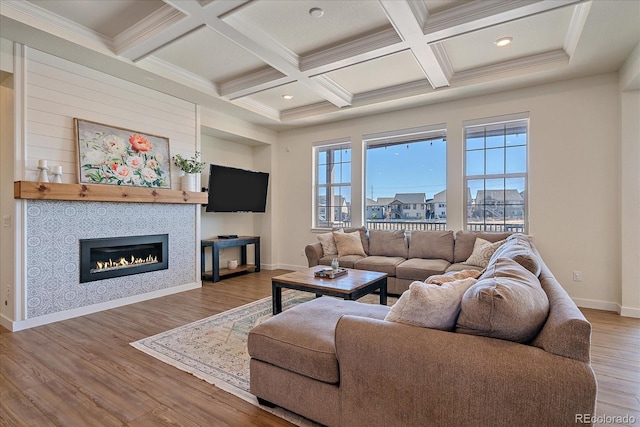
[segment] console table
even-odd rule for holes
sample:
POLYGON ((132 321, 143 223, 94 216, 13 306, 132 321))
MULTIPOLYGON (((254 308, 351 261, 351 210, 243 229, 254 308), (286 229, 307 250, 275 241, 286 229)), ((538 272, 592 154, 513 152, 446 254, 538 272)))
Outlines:
POLYGON ((201 240, 201 275, 203 280, 208 280, 214 282, 220 281, 221 277, 253 269, 256 273, 260 271, 260 236, 240 236, 236 238, 224 239, 220 238, 206 239, 201 240), (236 269, 221 268, 219 264, 219 250, 228 247, 240 247, 240 262, 236 269), (212 270, 206 272, 205 263, 205 250, 209 247, 212 251, 212 270), (247 245, 254 245, 255 261, 255 265, 251 264, 247 264, 247 245))

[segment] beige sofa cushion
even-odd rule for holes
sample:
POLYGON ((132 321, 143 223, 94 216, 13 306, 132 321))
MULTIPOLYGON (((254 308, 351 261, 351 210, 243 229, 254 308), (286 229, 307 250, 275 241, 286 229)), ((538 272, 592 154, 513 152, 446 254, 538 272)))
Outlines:
POLYGON ((354 268, 361 270, 375 271, 385 273, 389 276, 392 277, 396 276, 396 270, 398 265, 405 261, 405 259, 401 257, 379 256, 372 255, 354 262, 354 268))
POLYGON ((385 230, 369 230, 369 255, 376 256, 386 256, 407 258, 407 243, 404 230, 395 230, 391 231, 385 230))
POLYGON ((506 240, 502 240, 495 242, 490 242, 477 236, 472 253, 464 263, 468 265, 484 268, 488 266, 490 260, 495 251, 506 242, 506 240))
POLYGON ((511 233, 474 232, 464 231, 460 230, 455 234, 454 263, 462 263, 467 260, 472 253, 476 238, 479 237, 490 242, 494 242, 506 239, 511 233))
POLYGON ((428 259, 412 258, 405 261, 396 267, 396 277, 403 279, 416 280, 423 281, 431 276, 444 273, 449 265, 448 261, 441 259, 428 259))
MULTIPOLYGON (((355 262, 366 257, 359 255, 345 255, 347 256, 338 257, 339 262, 339 266, 345 268, 355 268, 355 262)), ((318 261, 319 265, 323 265, 330 266, 333 259, 337 256, 333 255, 323 257, 318 261)))
POLYGON ((454 248, 454 235, 452 231, 413 231, 410 236, 409 243, 409 258, 438 259, 446 259, 449 263, 453 262, 454 248))
POLYGON ((466 291, 462 299, 461 312, 457 323, 456 332, 490 337, 525 343, 535 338, 544 324, 549 311, 549 301, 536 276, 514 261, 506 258, 498 258, 494 264, 490 265, 480 281, 466 291))
POLYGON ((358 231, 350 233, 343 233, 334 231, 333 234, 337 248, 338 254, 341 257, 349 255, 354 255, 367 256, 362 246, 360 235, 358 231))
POLYGON ((408 291, 403 293, 397 302, 392 307, 384 320, 422 327, 450 331, 454 329, 460 310, 461 299, 466 290, 478 281, 474 277, 445 283, 444 285, 429 284, 418 281, 413 282, 409 287, 408 291))
POLYGON ((247 348, 251 357, 279 367, 326 383, 337 384, 340 378, 335 349, 335 326, 342 315, 348 314, 379 319, 384 319, 390 307, 376 304, 366 304, 326 297, 322 297, 298 305, 268 319, 252 329, 248 336, 247 348))

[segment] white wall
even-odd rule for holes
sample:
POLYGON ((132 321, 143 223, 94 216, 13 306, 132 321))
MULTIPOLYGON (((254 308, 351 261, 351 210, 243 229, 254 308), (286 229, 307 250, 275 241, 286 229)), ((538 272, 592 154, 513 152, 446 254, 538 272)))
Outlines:
POLYGON ((278 208, 283 212, 294 212, 273 238, 284 243, 277 254, 281 265, 306 266, 306 258, 300 253, 305 245, 317 239, 311 229, 312 154, 311 143, 350 136, 353 144, 353 170, 352 175, 354 220, 361 205, 363 183, 361 138, 362 134, 440 123, 447 123, 447 196, 449 229, 460 230, 463 224, 463 144, 462 121, 521 112, 530 113, 529 168, 529 230, 545 260, 563 286, 580 305, 611 310, 619 309, 621 276, 619 167, 620 163, 620 99, 617 74, 608 74, 439 104, 318 126, 282 132, 279 138, 277 154, 280 178, 278 208), (583 282, 572 282, 573 270, 583 271, 583 282))
POLYGON ((620 169, 621 213, 622 228, 621 233, 622 275, 621 304, 621 314, 629 316, 640 317, 640 271, 638 267, 640 259, 640 112, 640 44, 638 44, 623 66, 620 71, 621 109, 622 113, 621 122, 621 165, 620 169))
MULTIPOLYGON (((205 135, 201 135, 202 160, 209 164, 216 164, 245 169, 254 170, 254 160, 253 147, 205 135)), ((261 214, 247 213, 206 213, 203 207, 201 217, 201 238, 212 238, 220 234, 260 235, 255 226, 254 216, 261 214)), ((224 267, 229 259, 240 259, 239 248, 225 248, 220 258, 220 265, 224 267)), ((201 176, 202 186, 207 187, 209 174, 208 166, 201 176)), ((206 251, 206 262, 207 270, 210 270, 211 263, 210 250, 206 251)), ((247 250, 248 262, 253 263, 253 250, 247 250)))
POLYGON ((640 90, 622 92, 621 96, 622 114, 621 174, 620 178, 621 210, 621 221, 622 225, 621 236, 622 269, 621 314, 629 316, 640 317, 640 271, 639 267, 640 255, 640 90))
MULTIPOLYGON (((248 145, 202 134, 202 159, 207 163, 233 167, 270 173, 270 177, 266 213, 220 213, 206 212, 203 207, 201 218, 201 238, 212 238, 218 235, 226 234, 261 236, 261 263, 264 268, 271 268, 273 251, 272 246, 271 232, 272 225, 271 218, 273 206, 274 176, 271 157, 272 149, 270 145, 253 141, 248 145)), ((240 259, 240 248, 226 248, 220 256, 220 265, 224 267, 229 259, 240 259)), ((209 173, 207 168, 202 174, 202 186, 206 187, 208 183, 209 173)), ((250 247, 247 253, 247 259, 249 263, 254 263, 254 250, 250 247)), ((209 270, 211 265, 211 258, 210 251, 206 250, 206 269, 209 270)))
MULTIPOLYGON (((27 49, 26 79, 27 85, 26 149, 27 154, 24 180, 37 180, 37 159, 48 159, 50 164, 62 164, 64 173, 63 182, 77 183, 76 145, 73 127, 73 117, 170 138, 170 155, 179 154, 190 157, 196 149, 196 108, 194 104, 162 94, 105 74, 32 49, 27 49)), ((172 188, 179 189, 178 167, 172 167, 172 188)))
POLYGON ((0 84, 0 222, 0 316, 4 319, 13 319, 15 313, 14 266, 14 247, 13 243, 15 231, 15 224, 13 190, 14 135, 13 130, 13 95, 13 74, 3 74, 3 78, 0 84))
MULTIPOLYGON (((75 307, 67 312, 54 312, 42 321, 27 314, 28 296, 35 292, 35 286, 29 283, 28 258, 29 233, 43 230, 29 230, 25 222, 29 201, 15 200, 5 197, 6 189, 11 187, 13 180, 36 180, 38 176, 37 165, 38 159, 47 159, 50 165, 59 164, 64 168, 63 182, 77 183, 77 144, 74 133, 73 117, 170 138, 170 153, 191 156, 199 147, 199 125, 197 107, 193 104, 29 48, 17 45, 13 71, 13 108, 3 101, 3 121, 11 117, 5 110, 12 108, 15 113, 13 130, 15 134, 12 160, 5 156, 7 148, 3 148, 2 169, 11 172, 1 174, 3 211, 6 203, 10 204, 16 229, 9 248, 16 256, 15 265, 2 264, 2 277, 13 277, 12 289, 15 293, 15 306, 3 312, 2 325, 15 330, 79 315, 199 286, 199 222, 200 210, 198 206, 183 206, 191 209, 180 221, 191 226, 192 234, 181 232, 183 252, 188 245, 193 247, 189 261, 188 275, 169 271, 173 278, 180 274, 180 280, 168 280, 165 276, 150 286, 144 285, 133 291, 134 296, 90 306, 75 307)), ((171 167, 172 189, 180 188, 178 169, 171 167)), ((54 289, 56 283, 48 282, 49 289, 54 289)), ((7 138, 3 133, 3 147, 7 138)))

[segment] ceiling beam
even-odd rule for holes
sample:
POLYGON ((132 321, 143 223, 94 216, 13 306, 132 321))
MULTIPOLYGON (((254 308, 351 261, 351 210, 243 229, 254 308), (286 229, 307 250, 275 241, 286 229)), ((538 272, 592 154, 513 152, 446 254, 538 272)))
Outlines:
MULTIPOLYGON (((166 5, 131 29, 115 37, 117 54, 135 62, 139 61, 150 55, 157 50, 185 36, 206 23, 206 17, 202 13, 203 8, 198 1, 176 1, 166 0, 166 5)), ((244 4, 248 0, 228 0, 221 2, 211 2, 207 9, 207 14, 216 18, 244 4)))
POLYGON ((443 11, 429 16, 425 23, 423 30, 425 42, 431 43, 489 27, 509 22, 529 16, 573 4, 582 2, 585 0, 524 0, 520 1, 506 0, 493 1, 477 0, 476 1, 443 11))
POLYGON ((231 14, 222 19, 208 20, 208 24, 211 28, 265 62, 265 63, 313 91, 326 100, 339 107, 345 107, 351 104, 353 95, 325 76, 321 79, 313 78, 307 73, 301 71, 299 56, 250 23, 245 22, 237 16, 231 14))
POLYGON ((393 27, 403 40, 405 45, 410 49, 416 61, 423 71, 427 79, 433 88, 449 86, 449 82, 444 70, 440 65, 432 49, 426 42, 423 31, 423 23, 427 22, 429 14, 423 2, 411 4, 405 0, 380 0, 380 3, 393 27), (421 4, 422 7, 416 6, 421 4))

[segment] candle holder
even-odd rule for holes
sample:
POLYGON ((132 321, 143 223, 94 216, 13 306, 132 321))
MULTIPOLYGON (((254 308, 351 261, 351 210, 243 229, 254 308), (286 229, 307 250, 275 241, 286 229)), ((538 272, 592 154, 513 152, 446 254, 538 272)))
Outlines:
POLYGON ((46 163, 42 164, 39 164, 38 169, 40 170, 39 175, 38 182, 41 183, 48 183, 49 181, 48 175, 47 172, 49 168, 46 165, 46 163))
POLYGON ((52 168, 51 173, 53 175, 53 179, 52 182, 55 183, 61 183, 62 181, 62 166, 58 165, 54 165, 52 168))

